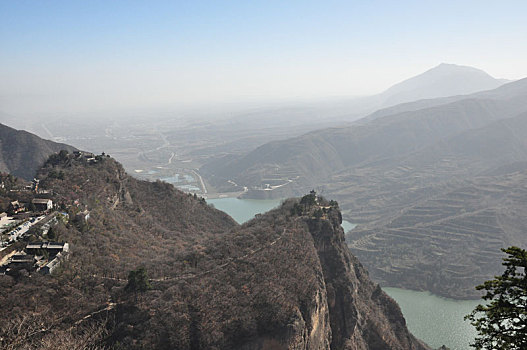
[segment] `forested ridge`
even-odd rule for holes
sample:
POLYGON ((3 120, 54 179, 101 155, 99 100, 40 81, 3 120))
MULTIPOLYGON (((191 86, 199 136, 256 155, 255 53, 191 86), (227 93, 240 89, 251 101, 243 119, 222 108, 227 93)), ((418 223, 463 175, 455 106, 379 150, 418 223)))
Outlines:
POLYGON ((301 199, 286 200, 281 207, 240 226, 226 214, 211 207, 203 199, 184 193, 165 183, 139 181, 127 175, 119 164, 107 156, 97 156, 97 162, 89 163, 62 152, 51 157, 38 174, 42 187, 53 191, 55 202, 74 218, 77 212, 90 211, 89 221, 73 219, 59 223, 54 229, 59 239, 71 243, 71 257, 50 277, 34 273, 0 277, 1 288, 2 324, 1 345, 6 348, 100 348, 217 349, 234 348, 247 349, 268 348, 341 349, 348 348, 425 349, 408 331, 398 305, 370 281, 361 265, 349 252, 345 244, 338 204, 310 194, 301 199))

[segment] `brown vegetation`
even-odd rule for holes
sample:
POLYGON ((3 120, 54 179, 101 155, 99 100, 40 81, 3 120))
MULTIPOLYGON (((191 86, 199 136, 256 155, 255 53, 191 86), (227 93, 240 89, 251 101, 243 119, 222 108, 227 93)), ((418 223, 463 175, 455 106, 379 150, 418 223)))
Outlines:
POLYGON ((0 305, 3 310, 0 323, 12 325, 1 329, 3 345, 26 349, 46 347, 52 336, 62 337, 58 345, 64 346, 77 339, 70 347, 77 348, 85 345, 123 349, 201 349, 249 348, 273 344, 285 348, 375 348, 378 344, 391 349, 424 349, 407 331, 399 308, 367 278, 367 274, 346 248, 337 204, 307 199, 303 201, 289 200, 281 207, 240 226, 226 214, 211 207, 203 200, 181 192, 166 183, 138 181, 125 174, 121 166, 110 158, 99 158, 98 162, 89 164, 64 153, 60 159, 54 158, 39 173, 42 186, 54 190, 57 200, 72 216, 81 210, 90 210, 90 219, 86 222, 71 219, 54 227, 56 234, 70 243, 70 259, 52 276, 28 275, 0 276, 0 305), (63 171, 63 178, 48 175, 63 171), (130 288, 130 277, 136 286, 146 287, 130 288))

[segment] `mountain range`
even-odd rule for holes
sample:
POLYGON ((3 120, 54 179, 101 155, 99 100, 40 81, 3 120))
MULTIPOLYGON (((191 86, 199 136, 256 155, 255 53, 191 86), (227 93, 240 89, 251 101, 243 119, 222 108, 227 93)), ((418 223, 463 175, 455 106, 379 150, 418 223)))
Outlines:
POLYGON ((366 117, 367 121, 363 121, 344 127, 323 129, 294 138, 264 144, 240 158, 225 162, 212 163, 202 168, 214 184, 218 184, 225 180, 232 180, 239 184, 250 187, 265 185, 265 179, 290 180, 296 176, 300 176, 298 180, 293 181, 278 193, 288 187, 315 186, 331 174, 335 174, 347 168, 377 163, 388 166, 399 163, 399 157, 407 158, 417 151, 465 131, 482 127, 494 121, 516 116, 527 109, 525 96, 527 80, 520 80, 489 92, 470 95, 452 102, 451 99, 440 99, 437 105, 422 108, 422 102, 415 102, 421 107, 417 109, 412 108, 412 103, 407 104, 388 116, 366 117))
POLYGON ((375 112, 393 107, 398 108, 404 104, 418 102, 427 104, 429 100, 436 100, 442 98, 453 100, 459 99, 466 95, 494 89, 511 81, 494 78, 484 71, 473 67, 442 63, 422 73, 393 85, 380 93, 363 97, 335 99, 322 104, 311 103, 316 111, 316 117, 320 120, 330 120, 335 119, 341 122, 348 122, 355 121, 375 112))
MULTIPOLYGON (((455 192, 469 186, 482 187, 492 181, 503 182, 503 199, 498 206, 500 210, 492 210, 496 202, 484 201, 478 210, 488 209, 489 220, 496 222, 494 234, 502 247, 510 243, 527 244, 517 228, 525 226, 513 214, 509 223, 499 211, 521 212, 520 202, 514 200, 514 188, 506 178, 524 172, 527 159, 526 127, 527 117, 527 79, 522 79, 491 90, 465 95, 415 101, 380 110, 348 126, 318 130, 295 138, 267 143, 240 157, 224 161, 218 160, 204 166, 202 170, 211 183, 221 188, 226 180, 249 189, 244 196, 257 198, 286 197, 314 188, 340 201, 345 216, 349 221, 361 224, 348 236, 351 249, 365 264, 374 279, 382 284, 408 288, 430 290, 442 295, 461 298, 477 296, 472 286, 492 277, 493 271, 484 268, 480 274, 472 274, 475 267, 481 267, 476 254, 486 254, 496 249, 496 244, 478 236, 486 234, 475 229, 469 235, 460 235, 437 222, 432 234, 424 234, 418 221, 407 221, 402 217, 413 208, 455 192), (445 245, 432 244, 433 237, 450 234, 453 240, 461 240, 470 246, 473 256, 464 259, 445 245), (402 251, 419 252, 423 244, 433 248, 429 255, 421 261, 410 255, 401 260, 402 251), (393 234, 394 222, 410 224, 405 239, 393 234), (441 277, 430 277, 440 261, 445 261, 441 277), (387 278, 387 271, 400 271, 408 278, 387 278), (460 283, 444 284, 445 276, 458 276, 460 283), (384 240, 382 253, 378 249, 379 240, 384 240), (463 261, 454 268, 457 261, 463 261)), ((428 215, 440 216, 451 212, 446 203, 444 207, 436 205, 428 215)), ((493 254, 489 263, 499 266, 499 258, 493 254)), ((455 218, 461 220, 471 220, 468 214, 455 218)), ((523 186, 521 175, 516 186, 523 186)))

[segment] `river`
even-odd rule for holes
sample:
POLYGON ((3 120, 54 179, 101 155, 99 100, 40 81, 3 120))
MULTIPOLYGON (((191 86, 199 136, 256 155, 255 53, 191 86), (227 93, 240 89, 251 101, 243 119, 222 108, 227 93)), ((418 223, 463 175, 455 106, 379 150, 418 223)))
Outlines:
MULTIPOLYGON (((452 350, 470 350, 469 344, 474 338, 476 334, 475 329, 467 322, 463 320, 464 316, 471 312, 479 302, 478 300, 466 300, 462 301, 444 298, 425 292, 420 292, 395 288, 382 288, 385 292, 395 299, 401 308, 409 329, 416 337, 424 341, 433 348, 437 348, 444 344, 452 350)), ((242 223, 251 219, 258 213, 263 213, 278 206, 282 200, 258 200, 231 198, 207 199, 210 204, 232 216, 237 222, 242 223)), ((343 221, 342 226, 346 232, 352 229, 355 225, 347 221, 343 221)))

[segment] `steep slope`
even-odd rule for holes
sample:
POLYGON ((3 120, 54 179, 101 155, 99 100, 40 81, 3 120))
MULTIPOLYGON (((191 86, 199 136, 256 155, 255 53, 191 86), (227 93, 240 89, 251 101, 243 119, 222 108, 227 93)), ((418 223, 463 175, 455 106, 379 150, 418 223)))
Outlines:
MULTIPOLYGON (((406 329, 404 318, 396 304, 368 279, 365 269, 351 256, 345 244, 338 211, 331 209, 325 218, 315 219, 306 212, 300 216, 289 214, 297 201, 288 201, 280 208, 246 224, 236 233, 204 243, 196 270, 162 293, 165 300, 179 300, 179 306, 173 311, 180 315, 178 319, 171 318, 166 313, 153 316, 133 328, 141 335, 140 343, 153 336, 157 342, 163 342, 163 348, 187 348, 189 343, 201 348, 264 349, 272 348, 283 349, 426 349, 406 329), (190 334, 173 335, 174 329, 187 330, 190 334)), ((131 313, 139 310, 123 310, 117 321, 119 329, 124 330, 131 313)), ((143 312, 152 314, 159 302, 147 299, 141 306, 143 312)), ((117 340, 122 342, 131 333, 123 333, 117 340)))
POLYGON ((3 309, 1 345, 17 344, 25 348, 56 348, 63 344, 71 346, 88 338, 90 346, 103 345, 117 348, 202 349, 427 349, 408 332, 397 304, 368 279, 366 272, 345 246, 339 209, 320 198, 319 204, 300 205, 297 200, 289 200, 280 208, 240 226, 225 214, 207 205, 204 200, 185 194, 162 182, 145 182, 129 177, 118 163, 105 156, 97 156, 97 162, 86 162, 83 158, 62 154, 51 157, 39 174, 42 186, 56 192, 54 201, 68 210, 72 219, 66 223, 58 223, 53 229, 60 239, 70 243, 70 257, 55 276, 0 276, 0 305, 3 309), (138 266, 143 266, 149 275, 150 290, 143 291, 127 289, 127 275, 138 266), (21 324, 30 329, 35 324, 44 330, 22 335, 11 331, 21 324), (76 212, 86 209, 90 211, 90 220, 77 219, 76 212), (322 216, 314 214, 321 207, 327 208, 322 216), (64 175, 60 178, 53 175, 61 171, 64 175))
POLYGON ((423 347, 405 329, 405 322, 396 304, 376 285, 371 282, 366 271, 355 257, 350 254, 343 241, 344 237, 341 222, 340 213, 330 211, 323 220, 308 218, 307 222, 320 262, 324 276, 328 298, 330 322, 332 327, 333 337, 331 345, 331 349, 413 349, 423 347))
POLYGON ((22 130, 17 130, 0 124, 0 171, 7 172, 27 180, 32 180, 39 168, 50 155, 63 149, 71 152, 75 149, 74 147, 42 139, 37 136, 22 130))

